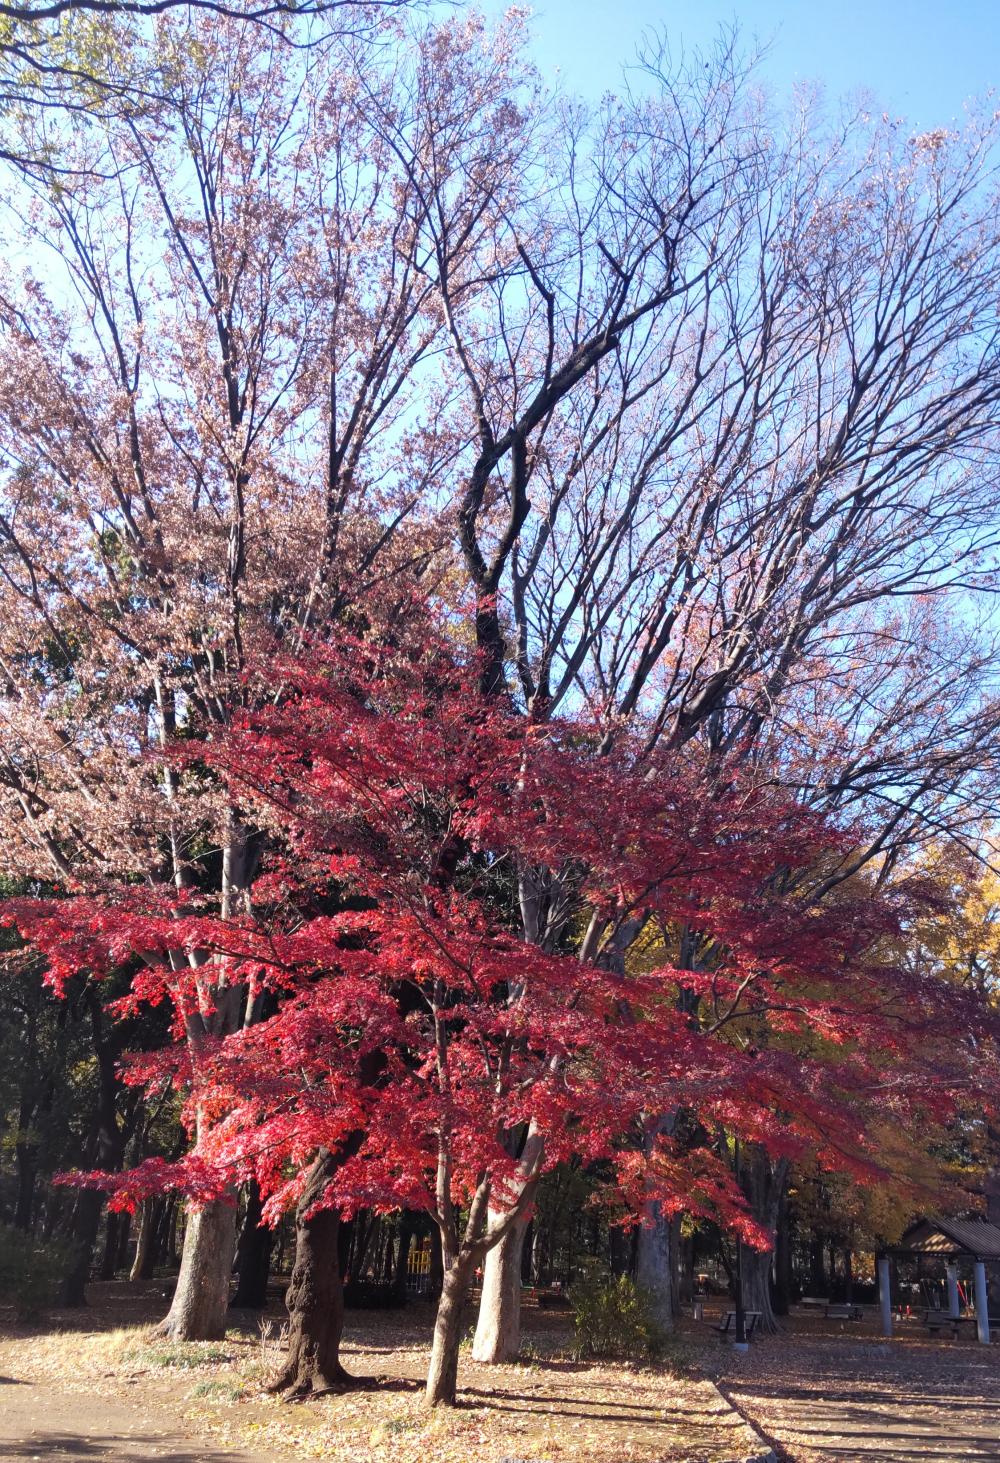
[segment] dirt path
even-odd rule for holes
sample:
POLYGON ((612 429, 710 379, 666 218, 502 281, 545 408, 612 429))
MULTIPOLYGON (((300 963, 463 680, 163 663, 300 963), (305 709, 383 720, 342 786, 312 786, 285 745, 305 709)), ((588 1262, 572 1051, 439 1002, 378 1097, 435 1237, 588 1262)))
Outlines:
POLYGON ((260 1455, 222 1450, 195 1437, 169 1413, 150 1408, 145 1400, 134 1408, 105 1398, 58 1391, 49 1382, 41 1383, 5 1376, 0 1378, 0 1460, 61 1460, 83 1460, 87 1463, 114 1463, 153 1459, 168 1463, 269 1463, 260 1455))
POLYGON ((823 1340, 800 1336, 768 1339, 753 1347, 752 1356, 728 1360, 718 1380, 724 1393, 782 1452, 788 1463, 978 1463, 982 1460, 1000 1460, 1000 1347, 983 1348, 940 1341, 895 1343, 823 1340))

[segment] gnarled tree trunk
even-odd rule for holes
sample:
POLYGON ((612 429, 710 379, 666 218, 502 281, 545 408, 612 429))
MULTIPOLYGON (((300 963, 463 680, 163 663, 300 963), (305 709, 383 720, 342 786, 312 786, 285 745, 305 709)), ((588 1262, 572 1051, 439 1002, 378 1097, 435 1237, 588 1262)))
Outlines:
POLYGON ((343 1391, 360 1384, 362 1380, 346 1372, 339 1359, 344 1313, 339 1243, 340 1217, 335 1209, 321 1209, 307 1218, 309 1209, 321 1199, 341 1160, 324 1150, 315 1161, 297 1209, 295 1261, 286 1300, 289 1317, 289 1352, 286 1364, 268 1390, 299 1398, 343 1391))

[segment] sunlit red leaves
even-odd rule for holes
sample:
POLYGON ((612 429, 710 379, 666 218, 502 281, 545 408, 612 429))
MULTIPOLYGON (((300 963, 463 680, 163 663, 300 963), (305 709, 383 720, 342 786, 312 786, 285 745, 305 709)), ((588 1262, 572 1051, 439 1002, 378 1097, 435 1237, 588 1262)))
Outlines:
POLYGON ((452 1198, 460 1204, 488 1179, 495 1208, 518 1193, 517 1133, 528 1125, 544 1139, 542 1169, 571 1159, 611 1166, 623 1200, 638 1213, 651 1199, 741 1227, 749 1243, 761 1243, 716 1146, 718 1134, 733 1133, 770 1151, 871 1174, 864 1118, 890 1073, 899 1113, 944 1112, 969 1067, 960 1051, 929 1074, 916 1049, 929 1022, 940 1021, 951 992, 886 960, 881 948, 906 911, 861 889, 816 911, 785 876, 848 842, 847 837, 744 773, 709 787, 682 754, 639 765, 627 736, 609 753, 588 723, 532 723, 475 690, 475 671, 432 637, 403 656, 356 642, 313 648, 307 666, 275 666, 280 695, 218 739, 183 751, 216 767, 243 816, 269 829, 272 852, 253 890, 253 914, 226 919, 206 901, 138 888, 9 906, 20 931, 47 955, 54 985, 82 970, 98 976, 123 965, 134 973, 122 1010, 170 999, 178 1045, 133 1067, 132 1078, 187 1084, 186 1117, 198 1140, 192 1168, 148 1169, 122 1180, 116 1201, 127 1204, 159 1185, 187 1187, 196 1199, 253 1175, 273 1217, 300 1195, 302 1173, 317 1148, 351 1147, 322 1202, 343 1208, 435 1207, 435 1181, 444 1160, 452 1198), (576 927, 595 921, 601 936, 582 959, 576 936, 545 949, 523 937, 513 901, 515 869, 559 870, 571 895, 576 927), (619 922, 648 920, 696 930, 712 953, 701 970, 620 968, 610 939, 619 922), (274 1013, 232 1036, 212 1033, 215 1006, 269 991, 274 1013), (688 1145, 638 1143, 648 1114, 683 1109, 702 1136, 688 1145))

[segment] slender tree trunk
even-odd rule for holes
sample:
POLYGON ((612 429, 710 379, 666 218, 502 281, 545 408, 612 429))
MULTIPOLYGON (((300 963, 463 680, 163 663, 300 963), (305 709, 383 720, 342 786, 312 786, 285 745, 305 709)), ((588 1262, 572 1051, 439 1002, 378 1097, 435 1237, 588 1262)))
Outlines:
POLYGON ((160 1227, 164 1205, 163 1199, 155 1198, 147 1198, 142 1205, 136 1243, 136 1250, 129 1278, 132 1283, 152 1278, 157 1252, 157 1238, 160 1227))
POLYGON ((132 1216, 127 1212, 123 1212, 119 1217, 117 1236, 117 1246, 114 1261, 114 1274, 116 1275, 127 1268, 128 1262, 128 1251, 131 1234, 132 1216))
POLYGON ((774 1272, 775 1276, 774 1295, 774 1310, 776 1315, 785 1316, 789 1314, 792 1299, 793 1283, 791 1237, 791 1225, 787 1195, 784 1191, 779 1201, 775 1237, 774 1272))
POLYGON ((188 1209, 180 1269, 170 1310, 159 1328, 161 1333, 177 1341, 220 1339, 225 1335, 231 1270, 235 1240, 236 1212, 234 1204, 218 1199, 197 1210, 188 1209))
POLYGON ((476 1261, 474 1252, 461 1255, 445 1269, 441 1295, 436 1316, 431 1358, 426 1385, 426 1398, 430 1406, 444 1405, 451 1406, 456 1402, 458 1364, 462 1322, 476 1261))
POLYGON ((498 1244, 487 1252, 483 1265, 483 1284, 472 1354, 473 1360, 485 1363, 507 1362, 516 1359, 520 1346, 522 1256, 529 1221, 522 1216, 498 1244))
POLYGON ((165 1263, 172 1268, 178 1264, 177 1241, 177 1231, 181 1213, 181 1206, 175 1194, 170 1201, 169 1221, 165 1238, 165 1263))
POLYGON ((824 1240, 822 1234, 814 1229, 810 1243, 810 1269, 809 1284, 811 1293, 816 1296, 824 1295, 827 1288, 827 1279, 824 1264, 824 1240))
POLYGON ((344 1319, 343 1290, 339 1244, 340 1216, 335 1209, 323 1209, 306 1218, 307 1211, 321 1199, 340 1162, 337 1157, 325 1151, 316 1159, 297 1209, 295 1260, 286 1299, 289 1316, 289 1352, 286 1364, 269 1389, 297 1398, 342 1392, 363 1382, 344 1370, 338 1358, 344 1319))
POLYGON ((406 1299, 409 1257, 415 1230, 414 1215, 408 1211, 402 1211, 399 1222, 398 1245, 394 1264, 393 1291, 397 1303, 403 1304, 406 1299))
POLYGON ((671 1221, 663 1214, 659 1202, 653 1201, 648 1204, 637 1237, 636 1281, 647 1294, 652 1317, 664 1331, 673 1330, 675 1316, 673 1300, 672 1229, 671 1221))
MULTIPOLYGON (((180 1270, 170 1310, 158 1330, 175 1340, 214 1340, 225 1334, 236 1232, 236 1204, 219 1199, 187 1214, 180 1270)), ((256 861, 257 845, 230 809, 224 845, 221 908, 224 919, 248 912, 249 890, 256 861)), ((206 1034, 216 1038, 231 1034, 239 1028, 244 991, 240 986, 221 983, 211 992, 215 1010, 207 1024, 193 1018, 189 1024, 189 1041, 195 1046, 206 1034)))
POLYGON ((693 1305, 695 1290, 694 1259, 694 1247, 693 1236, 680 1234, 677 1245, 679 1288, 679 1299, 681 1304, 693 1305))
POLYGON ((114 1278, 119 1242, 119 1229, 122 1216, 118 1213, 109 1210, 106 1217, 104 1250, 99 1270, 99 1278, 103 1281, 109 1281, 114 1278))
POLYGON ((246 1214, 237 1250, 236 1267, 238 1275, 237 1288, 231 1302, 231 1308, 263 1309, 266 1303, 266 1296, 274 1234, 270 1227, 261 1223, 262 1205, 259 1187, 253 1180, 248 1186, 246 1214))
POLYGON ((681 1240, 682 1214, 675 1214, 670 1221, 670 1276, 672 1309, 675 1319, 681 1312, 681 1240))
POLYGON ((17 1182, 14 1218, 14 1226, 25 1232, 30 1232, 32 1224, 37 1152, 35 1145, 19 1140, 15 1147, 15 1155, 17 1182))
POLYGON ((443 1289, 444 1275, 444 1268, 441 1239, 439 1231, 436 1225, 431 1230, 431 1247, 429 1273, 429 1295, 436 1300, 440 1298, 443 1289))

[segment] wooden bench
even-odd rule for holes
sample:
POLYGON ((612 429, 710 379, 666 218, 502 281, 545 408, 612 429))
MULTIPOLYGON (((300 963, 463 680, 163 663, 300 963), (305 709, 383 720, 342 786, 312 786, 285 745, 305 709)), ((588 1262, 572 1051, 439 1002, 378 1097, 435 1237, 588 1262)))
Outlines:
MULTIPOLYGON (((730 1335, 736 1336, 736 1312, 732 1310, 727 1312, 722 1323, 713 1328, 723 1337, 730 1335)), ((745 1325, 745 1337, 748 1342, 751 1338, 761 1318, 761 1312, 748 1311, 744 1313, 745 1325)))
POLYGON ((844 1303, 833 1303, 826 1305, 824 1314, 826 1319, 836 1319, 852 1321, 861 1321, 863 1317, 863 1309, 860 1305, 844 1303))

